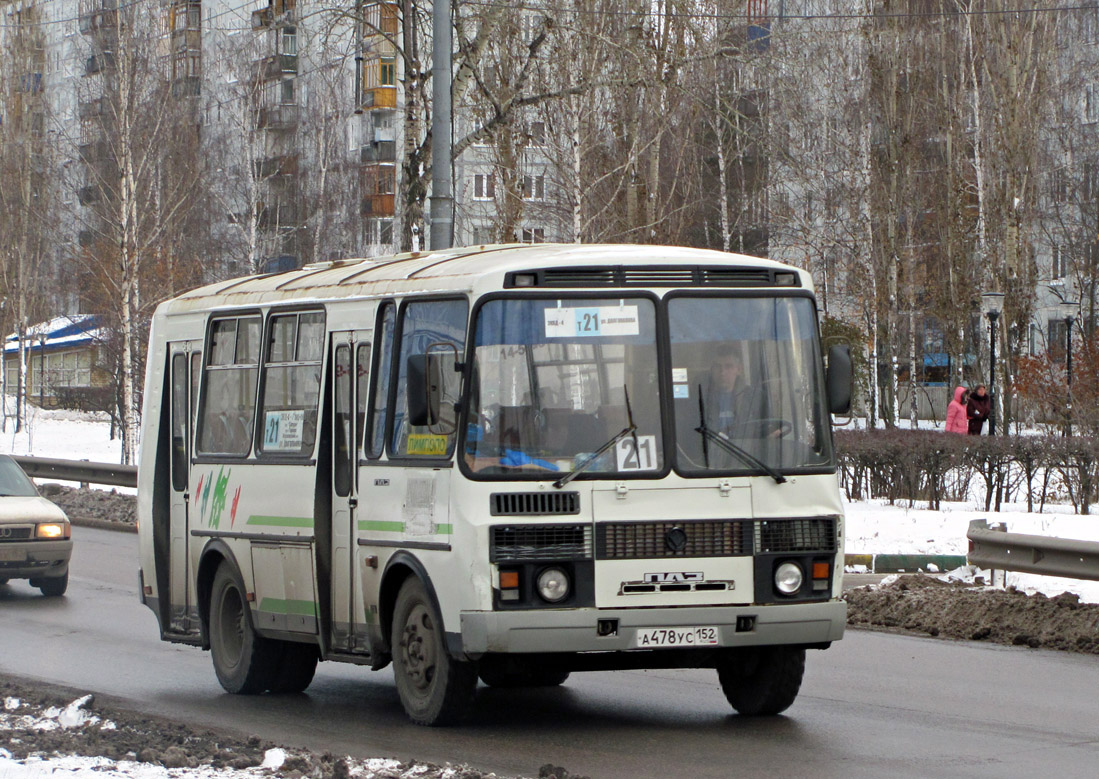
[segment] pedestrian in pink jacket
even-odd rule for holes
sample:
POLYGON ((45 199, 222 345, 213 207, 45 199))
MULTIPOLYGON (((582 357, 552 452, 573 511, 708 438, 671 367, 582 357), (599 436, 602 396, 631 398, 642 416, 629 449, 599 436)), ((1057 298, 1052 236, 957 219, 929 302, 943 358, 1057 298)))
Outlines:
POLYGON ((958 386, 955 390, 953 399, 948 405, 945 431, 949 433, 968 434, 968 422, 966 408, 969 391, 963 386, 958 386))

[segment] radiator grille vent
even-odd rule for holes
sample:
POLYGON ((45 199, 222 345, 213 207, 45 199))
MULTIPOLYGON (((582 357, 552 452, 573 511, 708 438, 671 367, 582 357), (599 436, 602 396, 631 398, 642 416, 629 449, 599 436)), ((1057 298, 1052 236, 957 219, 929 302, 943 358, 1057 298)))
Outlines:
POLYGON ((579 514, 579 492, 539 492, 537 493, 495 493, 490 496, 490 512, 492 516, 572 515, 579 514))
POLYGON ((757 286, 768 286, 774 283, 770 271, 763 269, 737 269, 705 268, 701 270, 703 275, 702 284, 716 286, 736 286, 740 287, 757 286))
POLYGON ((632 559, 735 556, 751 554, 750 521, 719 520, 709 521, 614 523, 597 524, 597 556, 601 559, 632 559))
POLYGON ((10 541, 16 541, 31 539, 33 530, 32 526, 7 526, 0 529, 0 543, 10 541))
POLYGON ((814 551, 836 551, 836 535, 835 520, 831 518, 800 518, 792 519, 760 520, 756 526, 757 542, 756 547, 759 553, 784 553, 814 551))
MULTIPOLYGON (((773 269, 726 266, 652 266, 644 267, 607 266, 603 267, 576 267, 550 268, 534 271, 509 274, 504 287, 515 287, 514 276, 519 275, 527 278, 534 276, 534 286, 563 288, 576 287, 676 287, 687 286, 752 287, 771 286, 776 284, 773 269)), ((794 286, 798 285, 797 276, 788 272, 794 286)), ((532 286, 528 280, 522 286, 532 286)), ((782 286, 792 286, 788 281, 782 286)))
POLYGON ((554 526, 497 526, 492 528, 490 559, 494 562, 513 562, 531 560, 578 560, 591 558, 591 528, 586 525, 558 525, 554 526))

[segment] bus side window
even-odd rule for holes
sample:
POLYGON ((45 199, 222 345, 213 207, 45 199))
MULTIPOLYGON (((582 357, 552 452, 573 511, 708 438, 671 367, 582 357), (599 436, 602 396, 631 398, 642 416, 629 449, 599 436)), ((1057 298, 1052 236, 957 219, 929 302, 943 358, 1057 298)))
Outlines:
POLYGON ((354 443, 356 453, 362 450, 364 444, 363 437, 366 420, 367 403, 369 388, 369 381, 371 353, 371 347, 369 343, 364 343, 357 346, 357 353, 355 362, 356 368, 356 418, 354 443))
POLYGON ((203 373, 202 411, 199 416, 198 450, 201 454, 243 456, 250 452, 258 375, 260 316, 224 318, 212 323, 206 368, 203 373))
POLYGON ((422 456, 439 458, 451 456, 454 446, 456 427, 455 405, 460 394, 460 374, 455 369, 456 355, 464 354, 465 331, 468 314, 468 302, 464 299, 412 302, 403 307, 400 356, 397 368, 397 386, 394 404, 393 429, 390 453, 394 457, 422 456), (407 422, 408 408, 406 385, 409 356, 427 354, 430 349, 437 354, 441 364, 442 400, 439 424, 432 426, 413 426, 407 422), (445 344, 447 348, 441 350, 438 344, 445 344))
POLYGON ((386 418, 391 379, 394 350, 393 346, 396 316, 393 302, 386 302, 382 308, 377 326, 375 330, 377 342, 377 355, 378 365, 374 375, 370 409, 367 421, 365 448, 368 457, 376 458, 381 455, 384 447, 386 418))
POLYGON ((312 455, 316 439, 325 325, 323 312, 297 312, 271 316, 264 368, 263 396, 259 445, 263 454, 296 455, 312 455))

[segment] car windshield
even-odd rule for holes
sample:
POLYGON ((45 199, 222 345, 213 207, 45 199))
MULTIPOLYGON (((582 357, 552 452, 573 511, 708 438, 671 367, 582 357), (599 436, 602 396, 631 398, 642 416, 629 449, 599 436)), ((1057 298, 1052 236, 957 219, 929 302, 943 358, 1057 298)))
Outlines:
POLYGON ((0 496, 34 497, 38 495, 36 488, 17 463, 9 457, 0 456, 0 496))
POLYGON ((808 297, 680 296, 668 300, 674 419, 677 448, 676 470, 689 475, 722 472, 761 472, 751 458, 776 470, 827 465, 831 456, 820 384, 820 362, 813 303, 808 297))
POLYGON ((557 478, 583 466, 583 478, 598 474, 659 471, 663 463, 654 301, 645 297, 622 298, 494 299, 481 306, 476 322, 468 423, 465 433, 464 458, 469 468, 477 474, 557 478), (628 405, 637 429, 621 438, 589 464, 594 454, 630 425, 628 405))

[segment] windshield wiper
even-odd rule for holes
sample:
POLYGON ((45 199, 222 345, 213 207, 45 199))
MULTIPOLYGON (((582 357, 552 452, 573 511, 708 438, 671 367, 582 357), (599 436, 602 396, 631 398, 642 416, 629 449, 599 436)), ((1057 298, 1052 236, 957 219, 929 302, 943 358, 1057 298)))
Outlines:
POLYGON ((632 435, 634 441, 635 451, 639 452, 638 443, 636 432, 637 427, 633 419, 632 412, 627 389, 624 387, 627 416, 627 426, 599 448, 585 461, 564 476, 553 483, 553 487, 560 488, 585 471, 604 453, 616 445, 627 436, 632 435))
POLYGON ((694 429, 703 436, 703 454, 706 467, 710 468, 707 442, 712 441, 728 453, 748 464, 756 467, 766 472, 778 484, 784 483, 788 480, 779 472, 741 447, 733 443, 722 433, 709 429, 706 425, 702 386, 700 383, 699 392, 700 426, 694 429))

